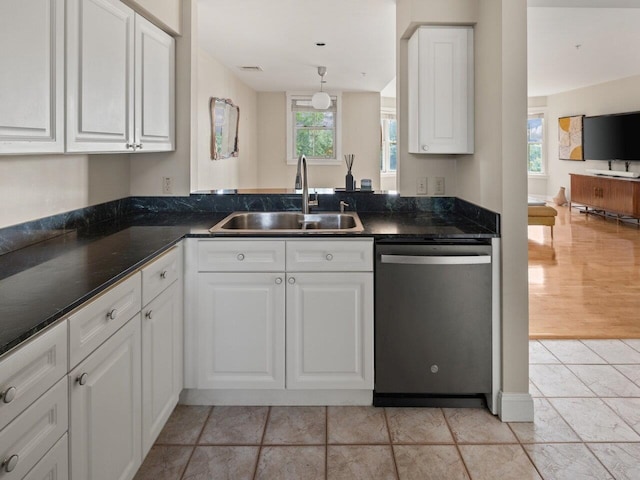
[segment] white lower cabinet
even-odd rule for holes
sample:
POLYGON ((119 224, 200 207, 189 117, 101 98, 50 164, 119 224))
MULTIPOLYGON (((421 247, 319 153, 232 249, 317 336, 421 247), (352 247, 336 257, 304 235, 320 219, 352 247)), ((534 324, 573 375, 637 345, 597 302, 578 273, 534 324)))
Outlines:
MULTIPOLYGON (((198 390, 241 391, 264 389, 292 391, 317 390, 373 390, 373 305, 372 240, 364 240, 267 240, 240 239, 233 242, 214 240, 195 240, 189 246, 187 270, 193 265, 191 287, 187 289, 194 298, 187 298, 186 305, 192 309, 188 319, 186 336, 187 362, 199 372, 191 378, 187 387, 198 390), (286 255, 269 256, 270 262, 254 262, 254 271, 248 271, 247 259, 251 260, 250 252, 286 251, 286 255)), ((271 393, 259 397, 243 396, 241 402, 253 398, 263 402, 286 402, 288 398, 271 393)), ((233 401, 234 397, 225 397, 224 402, 233 401)))
POLYGON ((202 273, 198 274, 197 308, 196 312, 199 326, 198 350, 201 354, 198 360, 198 388, 266 388, 271 389, 284 388, 285 294, 284 273, 202 273))
POLYGON ((2 463, 1 480, 15 480, 22 479, 40 460, 48 451, 65 433, 68 427, 68 404, 67 379, 63 378, 3 429, 0 433, 0 457, 2 463))
POLYGON ((373 333, 372 329, 373 307, 373 279, 371 273, 301 273, 289 274, 287 280, 286 344, 287 370, 287 388, 373 389, 373 366, 369 360, 373 357, 373 333))
POLYGON ((72 480, 129 480, 134 476, 141 462, 141 348, 140 315, 137 315, 119 330, 73 370, 69 373, 70 395, 70 456, 72 480))
POLYGON ((178 401, 178 397, 182 387, 182 302, 179 282, 174 282, 142 310, 142 456, 146 455, 166 422, 178 401))
POLYGON ((68 461, 68 435, 65 433, 49 451, 22 480, 64 480, 69 478, 68 461))

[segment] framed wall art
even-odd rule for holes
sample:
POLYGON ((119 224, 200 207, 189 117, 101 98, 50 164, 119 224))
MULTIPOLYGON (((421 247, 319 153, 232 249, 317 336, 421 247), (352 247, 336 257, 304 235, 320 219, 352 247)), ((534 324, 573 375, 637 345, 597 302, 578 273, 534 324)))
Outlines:
POLYGON ((583 144, 583 122, 584 114, 577 116, 560 117, 558 120, 559 144, 559 158, 562 160, 584 161, 583 144))

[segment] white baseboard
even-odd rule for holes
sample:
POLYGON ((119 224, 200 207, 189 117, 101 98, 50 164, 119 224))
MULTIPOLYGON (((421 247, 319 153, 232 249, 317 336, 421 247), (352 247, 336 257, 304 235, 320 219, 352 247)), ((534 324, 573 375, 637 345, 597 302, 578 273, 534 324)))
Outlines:
POLYGON ((500 419, 504 422, 532 422, 534 419, 534 412, 533 399, 529 393, 508 393, 500 391, 498 395, 499 415, 500 419))
POLYGON ((184 389, 181 394, 179 403, 187 405, 288 405, 372 405, 373 390, 293 390, 229 389, 221 389, 217 390, 209 389, 184 389))

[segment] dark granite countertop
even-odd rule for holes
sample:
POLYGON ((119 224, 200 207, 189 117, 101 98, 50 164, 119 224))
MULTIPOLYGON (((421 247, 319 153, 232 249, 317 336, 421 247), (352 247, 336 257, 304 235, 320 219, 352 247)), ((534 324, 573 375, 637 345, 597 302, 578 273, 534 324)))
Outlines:
MULTIPOLYGON (((52 238, 0 256, 0 355, 5 353, 47 326, 63 318, 71 311, 114 283, 135 271, 154 257, 170 248, 184 237, 213 237, 207 230, 228 214, 223 212, 199 213, 146 213, 132 214, 118 219, 68 231, 52 238)), ((499 234, 464 216, 454 213, 439 215, 432 212, 388 213, 359 213, 365 228, 364 232, 347 236, 371 236, 376 238, 403 237, 415 239, 471 238, 494 238, 499 234)), ((340 232, 334 236, 346 236, 340 232)))

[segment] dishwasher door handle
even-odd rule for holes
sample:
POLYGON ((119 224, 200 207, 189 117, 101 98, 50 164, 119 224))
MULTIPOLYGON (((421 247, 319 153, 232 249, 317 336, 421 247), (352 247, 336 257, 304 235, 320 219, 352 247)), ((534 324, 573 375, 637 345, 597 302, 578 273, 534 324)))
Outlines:
POLYGON ((435 256, 392 255, 384 254, 381 257, 381 262, 387 264, 402 264, 425 265, 459 265, 482 264, 487 264, 491 263, 491 255, 467 255, 435 256))

